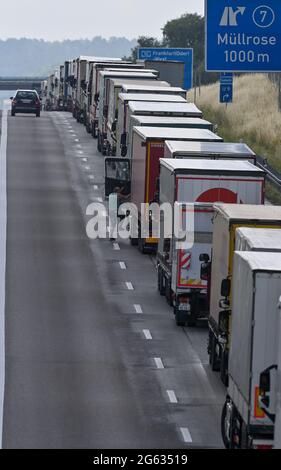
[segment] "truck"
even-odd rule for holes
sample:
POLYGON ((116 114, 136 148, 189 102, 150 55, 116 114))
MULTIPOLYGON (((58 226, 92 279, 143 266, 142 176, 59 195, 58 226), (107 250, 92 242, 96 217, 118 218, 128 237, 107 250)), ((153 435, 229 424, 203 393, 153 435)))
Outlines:
MULTIPOLYGON (((109 92, 109 96, 108 100, 109 104, 107 124, 108 130, 108 138, 109 144, 111 148, 116 148, 116 143, 114 138, 116 131, 116 123, 118 119, 118 106, 119 94, 122 93, 123 87, 127 88, 129 86, 136 90, 144 88, 147 88, 149 94, 151 94, 154 88, 153 86, 156 82, 155 80, 140 80, 110 79, 109 92), (145 87, 142 85, 146 83, 148 85, 145 87)), ((159 93, 158 89, 159 90, 163 90, 170 89, 168 82, 160 82, 157 80, 157 93, 159 93)), ((115 153, 113 149, 112 154, 115 153)), ((140 93, 137 90, 136 93, 140 93)))
MULTIPOLYGON (((264 372, 261 379, 261 371, 269 372, 268 366, 273 365, 276 369, 277 349, 278 312, 277 307, 281 290, 281 253, 243 251, 234 253, 232 287, 232 311, 231 315, 232 329, 232 334, 229 355, 229 382, 226 401, 222 413, 222 436, 226 448, 235 449, 264 449, 273 447, 274 427, 270 414, 265 412, 262 408, 263 404, 270 405, 267 394, 260 401, 260 390, 265 387, 265 382, 270 385, 264 372)), ((227 278, 222 287, 222 294, 227 300, 230 290, 227 278)), ((225 319, 224 310, 221 314, 221 322, 225 319)))
POLYGON ((98 104, 99 108, 98 129, 97 135, 98 141, 97 146, 99 152, 103 152, 105 155, 105 147, 104 142, 107 138, 107 131, 106 127, 108 115, 109 99, 109 91, 110 79, 116 78, 117 79, 125 79, 126 82, 128 79, 135 80, 157 80, 157 75, 154 73, 142 70, 136 71, 129 70, 124 69, 123 71, 116 69, 116 71, 104 70, 99 73, 99 91, 98 104))
POLYGON ((118 69, 122 69, 138 70, 143 69, 143 65, 139 64, 133 64, 130 62, 123 61, 120 59, 113 59, 107 61, 105 57, 105 62, 94 63, 90 64, 88 94, 87 119, 87 130, 92 134, 93 138, 97 138, 98 117, 99 109, 99 72, 103 70, 108 69, 112 71, 118 69))
POLYGON ((91 69, 93 64, 108 62, 107 63, 117 63, 122 59, 114 58, 109 58, 89 56, 81 56, 76 59, 76 72, 77 80, 76 85, 75 108, 75 115, 78 122, 85 122, 86 118, 86 111, 88 95, 88 91, 91 69))
MULTIPOLYGON (((116 155, 116 141, 117 143, 116 133, 117 129, 123 133, 126 131, 127 125, 126 121, 127 117, 127 111, 128 105, 130 101, 137 102, 139 101, 144 102, 150 102, 173 103, 186 103, 186 99, 179 95, 170 94, 150 93, 120 93, 118 100, 118 108, 117 119, 112 122, 110 118, 110 113, 107 123, 107 132, 108 138, 107 142, 109 151, 108 155, 116 155)), ((126 154, 121 148, 121 156, 125 157, 127 155, 127 151, 126 154)))
MULTIPOLYGON (((222 138, 208 130, 204 129, 161 128, 145 127, 135 127, 133 133, 133 140, 132 159, 118 158, 117 157, 106 159, 106 173, 105 184, 106 196, 109 196, 113 189, 120 186, 119 180, 113 181, 107 178, 107 174, 110 174, 110 170, 112 162, 118 163, 126 161, 128 166, 131 167, 131 202, 138 208, 139 226, 141 217, 141 204, 154 202, 158 202, 157 197, 159 184, 160 168, 160 160, 164 155, 164 145, 166 139, 174 139, 189 141, 213 141, 222 142, 222 138)), ((132 245, 138 245, 139 249, 142 253, 150 253, 156 251, 158 240, 152 237, 142 238, 139 232, 138 239, 132 237, 131 241, 132 245)))
POLYGON ((168 203, 173 207, 176 202, 194 204, 194 240, 190 248, 177 250, 176 245, 178 241, 174 235, 169 239, 165 239, 160 221, 160 237, 157 253, 158 281, 158 288, 161 295, 165 295, 169 304, 173 306, 177 325, 182 326, 195 326, 198 320, 207 320, 209 313, 209 290, 208 275, 202 276, 201 255, 211 256, 213 244, 213 224, 214 212, 213 205, 218 202, 226 202, 231 197, 237 201, 254 202, 258 198, 254 196, 261 193, 260 187, 264 183, 265 173, 246 160, 211 160, 197 158, 189 159, 169 159, 163 158, 161 162, 160 181, 160 204, 168 203))
POLYGON ((192 117, 202 118, 203 114, 194 103, 168 103, 150 102, 130 101, 126 110, 126 128, 123 132, 123 124, 118 115, 117 132, 117 156, 120 157, 127 154, 128 148, 128 141, 130 129, 130 124, 131 116, 147 116, 192 117))
POLYGON ((256 163, 256 155, 245 143, 222 143, 224 144, 213 142, 195 142, 189 143, 177 141, 166 141, 164 154, 165 158, 191 158, 224 159, 247 160, 255 165, 256 163))
MULTIPOLYGON (((130 123, 129 127, 127 147, 127 154, 128 158, 131 158, 132 148, 132 141, 133 131, 134 127, 138 127, 142 126, 149 127, 159 127, 184 128, 207 129, 214 132, 214 125, 208 121, 200 118, 186 117, 157 116, 143 116, 133 115, 130 119, 130 123)), ((180 143, 180 141, 176 141, 174 142, 180 143)))
MULTIPOLYGON (((209 328, 209 337, 208 350, 212 371, 219 371, 222 382, 227 386, 228 384, 228 365, 229 347, 232 339, 231 314, 233 297, 231 291, 229 297, 223 302, 226 306, 224 321, 221 320, 222 302, 221 289, 223 281, 227 278, 231 283, 233 272, 233 258, 236 245, 237 229, 243 227, 272 229, 281 228, 281 207, 277 206, 264 206, 264 181, 260 178, 251 192, 251 200, 238 200, 239 204, 227 204, 215 205, 213 245, 212 257, 205 257, 204 262, 207 270, 211 271, 210 282, 210 313, 208 322, 209 328)), ((232 202, 230 196, 228 202, 232 202)))

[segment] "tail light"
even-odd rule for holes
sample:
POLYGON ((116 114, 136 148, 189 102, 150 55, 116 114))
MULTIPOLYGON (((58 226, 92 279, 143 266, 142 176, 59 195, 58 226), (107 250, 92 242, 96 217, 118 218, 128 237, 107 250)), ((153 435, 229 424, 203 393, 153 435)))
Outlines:
POLYGON ((269 450, 273 449, 273 445, 257 444, 256 443, 253 447, 254 449, 261 450, 269 450))

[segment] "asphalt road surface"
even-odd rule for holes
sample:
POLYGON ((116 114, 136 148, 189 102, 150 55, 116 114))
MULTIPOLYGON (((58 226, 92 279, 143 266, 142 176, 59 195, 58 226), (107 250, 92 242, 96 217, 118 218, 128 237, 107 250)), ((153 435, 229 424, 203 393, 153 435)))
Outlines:
POLYGON ((207 354, 207 332, 205 324, 191 330, 176 327, 172 310, 157 292, 155 265, 152 258, 142 255, 126 241, 88 240, 86 233, 86 209, 89 204, 103 200, 104 159, 96 152, 96 142, 68 113, 42 113, 42 117, 20 116, 8 118, 7 179, 7 252, 6 275, 5 348, 5 378, 3 448, 64 448, 68 449, 87 448, 97 449, 118 448, 146 449, 197 448, 221 448, 220 417, 225 391, 217 375, 210 371, 207 354))

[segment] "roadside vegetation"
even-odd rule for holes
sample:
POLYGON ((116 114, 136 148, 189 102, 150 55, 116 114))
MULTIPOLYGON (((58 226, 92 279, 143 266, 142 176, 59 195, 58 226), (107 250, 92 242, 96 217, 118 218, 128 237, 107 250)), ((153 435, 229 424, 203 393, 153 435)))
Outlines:
MULTIPOLYGON (((234 78, 234 103, 227 105, 219 103, 219 83, 203 86, 200 91, 197 88, 196 97, 196 103, 204 113, 205 118, 218 125, 218 133, 227 141, 239 142, 240 140, 246 143, 254 150, 256 154, 268 159, 269 164, 281 173, 281 113, 278 109, 278 94, 277 89, 273 83, 268 79, 267 75, 261 74, 248 74, 234 78)), ((279 191, 269 183, 267 186, 267 196, 272 202, 281 204, 281 195, 279 191)), ((194 100, 195 91, 189 93, 189 99, 194 100)))

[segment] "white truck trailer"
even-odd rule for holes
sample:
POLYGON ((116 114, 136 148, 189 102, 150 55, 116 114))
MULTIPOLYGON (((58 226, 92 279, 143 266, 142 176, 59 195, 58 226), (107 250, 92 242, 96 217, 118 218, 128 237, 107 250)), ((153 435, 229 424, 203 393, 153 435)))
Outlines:
MULTIPOLYGON (((214 132, 214 125, 210 122, 201 118, 185 117, 158 116, 141 116, 135 115, 137 116, 131 116, 130 120, 128 136, 127 154, 128 158, 132 158, 132 145, 133 131, 134 127, 139 127, 143 126, 148 127, 160 127, 183 128, 206 129, 214 132)), ((179 143, 181 141, 175 141, 179 143)))
POLYGON ((142 69, 137 71, 128 69, 117 69, 113 71, 111 70, 104 70, 99 73, 99 109, 98 128, 97 139, 98 137, 98 142, 97 146, 99 151, 105 154, 106 150, 104 143, 106 142, 107 138, 107 124, 109 104, 109 91, 110 79, 117 78, 115 79, 119 79, 146 80, 157 80, 157 74, 147 70, 142 69))
MULTIPOLYGON (((128 115, 128 106, 130 102, 138 102, 161 103, 187 103, 186 99, 179 95, 170 94, 154 93, 120 93, 118 100, 118 117, 116 125, 116 130, 113 136, 114 146, 116 152, 116 146, 117 140, 121 140, 120 135, 125 134, 129 126, 127 123, 128 115), (117 130, 119 134, 119 138, 117 135, 117 130)), ((128 146, 121 148, 121 157, 126 157, 127 156, 128 146)))
MULTIPOLYGON (((131 86, 134 89, 138 90, 138 87, 143 88, 143 84, 146 83, 148 84, 146 93, 151 94, 154 89, 153 84, 157 82, 156 90, 163 90, 170 89, 169 85, 165 82, 159 82, 155 80, 136 80, 114 79, 110 79, 108 104, 108 114, 107 125, 108 133, 108 143, 109 149, 107 153, 109 155, 114 155, 116 150, 116 127, 118 119, 118 110, 119 96, 121 92, 122 94, 123 87, 131 86)), ((134 91, 134 93, 140 93, 140 91, 134 91)))
POLYGON ((256 165, 256 156, 252 150, 244 143, 222 143, 224 144, 213 142, 209 143, 203 142, 197 142, 189 143, 178 141, 166 141, 164 157, 167 158, 193 158, 222 159, 247 160, 256 165))
MULTIPOLYGON (((278 315, 276 307, 280 298, 281 286, 281 253, 257 252, 235 252, 232 285, 232 333, 229 357, 229 380, 228 393, 222 414, 222 435, 226 447, 233 449, 269 448, 273 446, 274 428, 271 417, 261 409, 260 393, 261 385, 261 371, 268 370, 268 366, 276 364, 277 354, 277 343, 278 315)), ((227 297, 229 293, 229 287, 227 282, 223 289, 227 297)), ((222 322, 224 315, 222 311, 222 322)))
POLYGON ((230 283, 230 288, 233 275, 233 260, 236 244, 238 230, 242 227, 272 229, 281 229, 281 207, 277 206, 267 206, 263 205, 263 181, 259 182, 250 205, 242 200, 242 204, 227 204, 215 205, 214 228, 214 236, 213 249, 211 258, 210 299, 209 332, 209 344, 208 349, 212 370, 219 371, 222 382, 227 386, 228 384, 228 366, 229 348, 231 343, 232 333, 232 324, 231 320, 232 303, 233 297, 231 288, 227 299, 222 299, 222 285, 227 278, 230 283), (255 201, 260 205, 254 205, 255 201), (221 313, 224 309, 224 315, 221 313))
MULTIPOLYGON (((99 110, 99 72, 106 69, 110 68, 112 70, 118 68, 131 68, 136 69, 135 65, 129 62, 123 61, 120 59, 106 59, 106 57, 104 62, 95 63, 91 63, 89 69, 89 78, 88 95, 87 120, 86 124, 88 132, 95 138, 97 137, 98 116, 99 110)), ((137 70, 144 67, 137 66, 137 70)))
POLYGON ((130 130, 130 124, 131 116, 141 116, 186 117, 193 117, 202 118, 203 114, 194 103, 172 103, 150 102, 130 101, 126 111, 126 128, 123 133, 123 123, 118 115, 117 132, 117 156, 120 157, 128 153, 128 141, 130 130))
POLYGON ((214 216, 213 205, 217 202, 224 202, 231 194, 237 201, 254 202, 261 197, 261 188, 265 177, 263 172, 248 161, 193 159, 162 159, 160 173, 160 204, 169 203, 173 207, 176 202, 182 203, 195 204, 195 230, 193 247, 186 250, 176 250, 177 239, 173 236, 171 240, 163 238, 162 226, 160 230, 160 238, 157 255, 158 265, 158 285, 160 293, 166 296, 168 303, 174 306, 176 321, 179 326, 188 325, 193 327, 198 319, 207 319, 209 306, 209 287, 208 278, 202 276, 200 255, 211 256, 213 241, 213 225, 212 221, 214 216))

